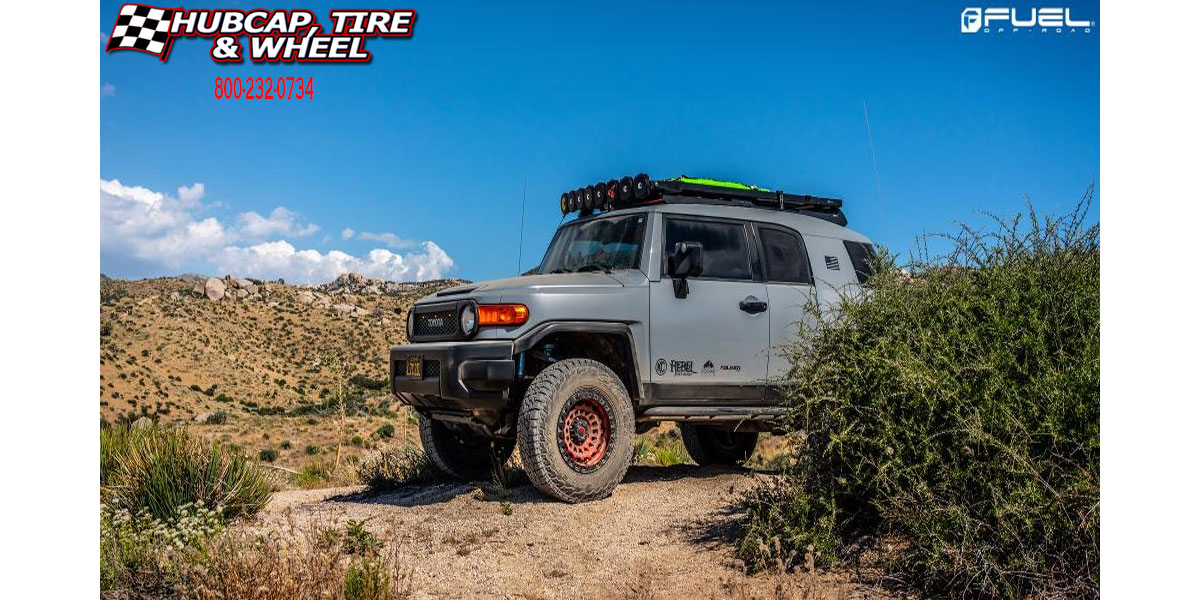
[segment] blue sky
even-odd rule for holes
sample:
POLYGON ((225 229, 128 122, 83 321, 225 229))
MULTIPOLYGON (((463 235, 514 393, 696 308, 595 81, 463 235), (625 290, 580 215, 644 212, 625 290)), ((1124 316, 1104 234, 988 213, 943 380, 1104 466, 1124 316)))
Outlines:
MULTIPOLYGON (((394 278, 455 276, 478 280, 515 274, 522 184, 528 180, 523 269, 536 265, 560 218, 557 197, 565 190, 627 174, 710 176, 844 199, 851 227, 894 249, 906 251, 920 232, 943 230, 953 220, 979 221, 979 210, 1007 214, 1022 210, 1026 194, 1040 211, 1068 211, 1099 171, 1099 25, 1091 34, 961 34, 959 13, 974 2, 799 3, 483 3, 413 2, 419 16, 411 39, 368 38, 370 65, 214 63, 207 39, 178 39, 167 64, 139 52, 101 53, 101 269, 110 276, 137 277, 193 272, 319 280, 346 268, 394 278), (313 76, 312 100, 216 100, 213 95, 215 77, 313 76), (864 101, 869 111, 882 194, 877 194, 863 112, 864 101)), ((1097 2, 1066 2, 1074 18, 1101 19, 1097 2)), ((312 8, 328 31, 328 5, 262 3, 254 8, 312 8)), ((121 2, 101 4, 99 31, 110 31, 121 2)))

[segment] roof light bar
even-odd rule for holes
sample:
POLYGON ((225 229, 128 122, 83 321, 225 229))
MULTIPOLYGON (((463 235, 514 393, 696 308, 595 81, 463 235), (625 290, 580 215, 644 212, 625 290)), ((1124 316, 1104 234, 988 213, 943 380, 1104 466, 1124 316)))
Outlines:
POLYGON ((582 217, 597 211, 606 211, 647 202, 700 202, 704 203, 723 202, 801 212, 844 226, 846 222, 840 199, 824 198, 808 195, 798 195, 730 181, 682 176, 661 180, 654 180, 644 173, 589 185, 560 195, 560 209, 564 215, 579 211, 582 217))

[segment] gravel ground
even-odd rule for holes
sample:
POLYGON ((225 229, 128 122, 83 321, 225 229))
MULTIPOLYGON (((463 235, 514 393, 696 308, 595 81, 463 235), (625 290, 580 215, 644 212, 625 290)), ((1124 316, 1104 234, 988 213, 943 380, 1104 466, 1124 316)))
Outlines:
POLYGON ((367 527, 403 558, 411 572, 412 589, 417 598, 880 598, 880 590, 855 584, 849 574, 746 575, 733 553, 739 495, 764 476, 747 471, 678 465, 673 467, 633 467, 611 498, 573 506, 544 498, 529 484, 510 489, 511 514, 506 515, 502 501, 481 492, 477 484, 451 483, 411 486, 388 494, 368 495, 355 488, 279 492, 275 494, 256 526, 284 532, 354 519, 367 521, 367 527))

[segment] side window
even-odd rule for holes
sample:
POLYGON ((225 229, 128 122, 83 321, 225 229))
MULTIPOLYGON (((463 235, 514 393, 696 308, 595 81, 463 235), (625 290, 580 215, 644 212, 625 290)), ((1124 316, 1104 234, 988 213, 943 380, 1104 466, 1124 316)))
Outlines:
POLYGON ((704 246, 705 266, 701 278, 741 279, 752 280, 748 242, 744 225, 734 223, 681 219, 668 217, 665 222, 664 237, 665 254, 672 252, 677 242, 690 241, 700 242, 704 246))
POLYGON ((813 280, 807 254, 802 241, 798 235, 777 228, 759 227, 759 234, 765 259, 765 269, 767 281, 789 283, 812 284, 813 280))
POLYGON ((859 283, 864 283, 870 276, 875 253, 873 246, 867 243, 844 241, 845 247, 849 256, 859 283))

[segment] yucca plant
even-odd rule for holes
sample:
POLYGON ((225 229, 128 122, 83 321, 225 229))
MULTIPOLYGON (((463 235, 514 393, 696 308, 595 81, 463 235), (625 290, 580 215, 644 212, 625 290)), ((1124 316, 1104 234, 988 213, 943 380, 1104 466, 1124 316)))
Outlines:
POLYGON ((102 498, 113 505, 135 512, 145 509, 154 517, 166 521, 175 521, 180 506, 200 501, 210 507, 219 507, 223 518, 252 514, 264 506, 273 491, 269 473, 254 461, 219 444, 209 444, 191 437, 184 430, 155 427, 141 429, 114 426, 101 429, 101 476, 102 498))

